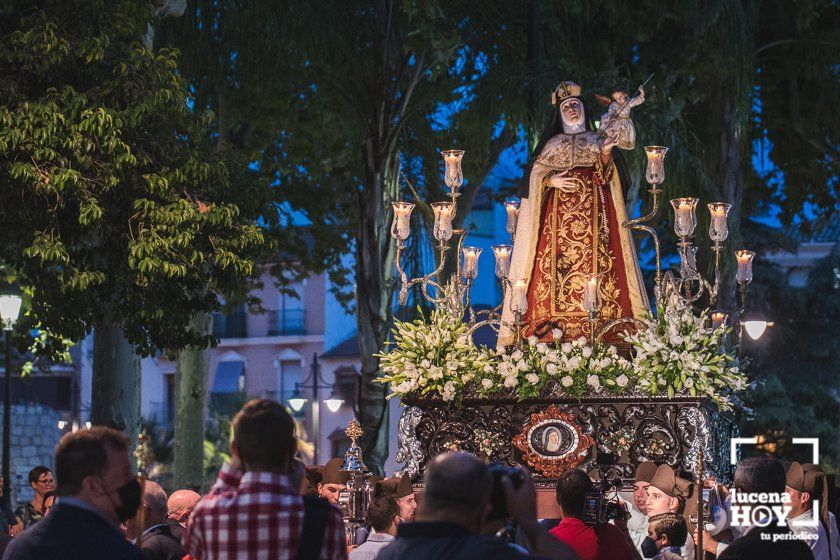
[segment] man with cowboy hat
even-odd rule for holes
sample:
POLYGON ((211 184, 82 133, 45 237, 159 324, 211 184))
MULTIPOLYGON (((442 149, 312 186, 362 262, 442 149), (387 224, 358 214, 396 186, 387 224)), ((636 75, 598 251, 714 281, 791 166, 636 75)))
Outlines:
MULTIPOLYGON (((668 465, 663 464, 658 467, 651 479, 650 484, 647 488, 648 497, 646 504, 648 517, 668 513, 674 513, 686 516, 686 509, 690 513, 692 507, 687 507, 691 502, 694 486, 692 482, 677 476, 672 468, 668 465)), ((691 560, 695 557, 694 548, 694 542, 692 538, 687 538, 685 543, 681 548, 680 554, 684 560, 691 560)), ((689 526, 689 536, 693 530, 689 526)))

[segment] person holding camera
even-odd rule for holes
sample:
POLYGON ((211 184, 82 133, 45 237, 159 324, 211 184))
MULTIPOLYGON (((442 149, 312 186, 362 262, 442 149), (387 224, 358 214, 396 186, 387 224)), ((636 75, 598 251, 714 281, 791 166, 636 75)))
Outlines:
POLYGON ((560 541, 571 547, 581 560, 630 560, 638 557, 629 535, 618 526, 607 523, 591 524, 584 522, 584 513, 587 494, 593 494, 594 484, 588 475, 580 469, 570 469, 562 474, 557 480, 556 495, 562 516, 560 523, 550 533, 560 541))
MULTIPOLYGON (((437 456, 427 465, 424 481, 425 485, 414 523, 406 523, 398 526, 396 539, 379 553, 378 560, 432 560, 436 559, 457 560, 477 559, 486 560, 519 560, 532 557, 523 553, 516 547, 499 539, 481 534, 489 519, 495 517, 493 501, 494 478, 489 466, 470 454, 462 452, 449 452, 437 456)), ((575 559, 574 553, 566 546, 552 538, 538 522, 536 516, 536 491, 529 474, 522 468, 497 477, 503 490, 505 515, 514 519, 527 538, 530 550, 540 557, 567 560, 575 559)))

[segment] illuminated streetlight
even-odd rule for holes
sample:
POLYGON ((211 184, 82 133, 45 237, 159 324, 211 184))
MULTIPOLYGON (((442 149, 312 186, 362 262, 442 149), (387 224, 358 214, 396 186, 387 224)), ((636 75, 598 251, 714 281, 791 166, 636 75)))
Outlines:
POLYGON ((291 396, 288 400, 290 406, 294 412, 300 412, 305 404, 307 400, 300 392, 299 388, 297 383, 293 392, 291 396))
POLYGON ((2 463, 3 485, 3 494, 2 501, 5 511, 10 511, 11 482, 10 467, 10 419, 11 397, 11 377, 12 373, 11 362, 12 347, 11 343, 12 331, 18 319, 22 302, 20 295, 11 290, 0 295, 0 318, 4 332, 5 344, 4 398, 3 425, 3 439, 2 444, 3 454, 2 463))
POLYGON ((329 410, 334 413, 338 411, 341 406, 344 402, 337 394, 334 386, 328 398, 324 400, 324 402, 329 410))

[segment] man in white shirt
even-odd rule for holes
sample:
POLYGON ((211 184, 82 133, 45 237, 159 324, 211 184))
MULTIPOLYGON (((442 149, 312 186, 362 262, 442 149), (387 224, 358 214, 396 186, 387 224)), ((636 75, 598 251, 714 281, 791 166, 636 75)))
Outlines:
MULTIPOLYGON (((646 504, 648 517, 661 514, 670 513, 684 514, 686 501, 692 495, 692 482, 676 476, 671 467, 663 464, 658 467, 647 489, 648 497, 646 504)), ((681 549, 680 554, 684 560, 691 560, 695 557, 694 550, 694 542, 690 535, 681 549)))
POLYGON ((365 542, 350 552, 348 560, 375 560, 381 550, 395 538, 400 517, 400 508, 392 494, 387 494, 376 498, 371 503, 367 511, 368 522, 373 530, 365 542))
POLYGON ((834 543, 830 542, 829 537, 830 531, 826 530, 831 521, 828 516, 827 506, 828 490, 824 473, 817 470, 806 471, 800 463, 794 461, 787 470, 786 479, 786 492, 790 499, 790 510, 787 517, 788 526, 799 538, 807 543, 812 551, 816 560, 837 560, 838 556, 833 549, 834 543), (816 499, 820 510, 814 509, 816 499))
POLYGON ((635 476, 633 498, 631 502, 626 502, 631 517, 627 520, 627 526, 632 542, 641 555, 641 544, 648 535, 648 521, 647 508, 648 488, 653 477, 657 469, 657 465, 649 461, 643 461, 637 466, 635 476))

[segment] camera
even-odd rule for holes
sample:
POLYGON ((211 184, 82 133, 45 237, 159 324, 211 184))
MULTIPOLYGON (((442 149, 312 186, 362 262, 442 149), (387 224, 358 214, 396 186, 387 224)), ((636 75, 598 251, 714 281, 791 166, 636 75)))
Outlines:
POLYGON ((492 510, 488 516, 487 520, 503 519, 508 517, 504 489, 501 482, 503 476, 507 476, 511 482, 514 489, 520 488, 524 481, 524 477, 522 471, 516 467, 512 467, 499 463, 493 463, 489 466, 493 482, 490 500, 492 510))
POLYGON ((629 513, 617 501, 617 493, 622 484, 622 480, 614 475, 612 468, 617 462, 615 455, 607 453, 598 453, 597 466, 599 473, 599 481, 595 483, 592 491, 586 493, 584 500, 583 522, 587 525, 602 525, 607 523, 611 520, 628 519, 629 513))

